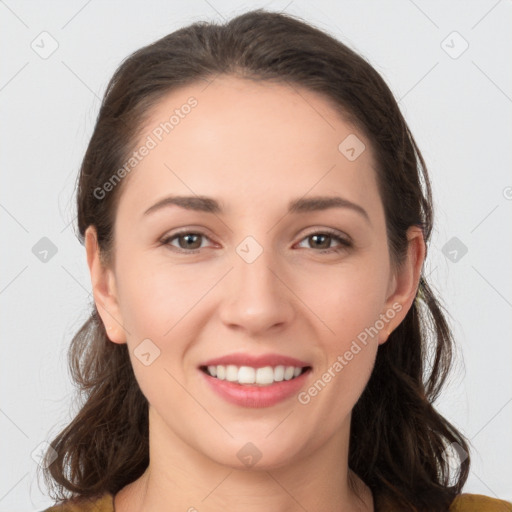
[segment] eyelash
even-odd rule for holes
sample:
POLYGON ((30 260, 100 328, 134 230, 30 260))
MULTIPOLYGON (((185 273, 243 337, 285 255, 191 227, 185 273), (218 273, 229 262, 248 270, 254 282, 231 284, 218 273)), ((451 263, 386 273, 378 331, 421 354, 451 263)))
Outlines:
MULTIPOLYGON (((311 232, 301 239, 301 242, 315 235, 326 235, 331 237, 331 239, 338 242, 339 246, 332 248, 319 250, 311 249, 321 254, 332 253, 339 253, 354 246, 350 240, 342 237, 335 231, 329 229, 325 229, 320 231, 311 232)), ((199 252, 202 248, 189 250, 183 249, 170 245, 171 241, 185 235, 194 235, 203 237, 209 240, 209 237, 203 233, 194 231, 182 231, 173 234, 161 240, 162 245, 169 245, 175 252, 186 254, 194 254, 199 252)))

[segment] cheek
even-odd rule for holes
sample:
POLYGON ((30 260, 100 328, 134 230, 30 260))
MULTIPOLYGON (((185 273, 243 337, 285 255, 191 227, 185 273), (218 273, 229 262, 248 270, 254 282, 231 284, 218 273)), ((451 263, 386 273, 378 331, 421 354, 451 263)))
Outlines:
POLYGON ((211 280, 201 271, 192 272, 184 266, 146 259, 142 256, 138 257, 125 258, 118 263, 119 273, 122 277, 118 289, 121 313, 129 331, 137 336, 164 338, 175 325, 196 306, 218 276, 213 275, 211 280))
POLYGON ((179 365, 183 358, 194 332, 190 325, 189 318, 202 295, 207 291, 207 282, 203 284, 199 275, 192 276, 177 265, 166 265, 136 256, 119 260, 119 273, 123 278, 118 290, 123 321, 128 331, 127 340, 132 365, 136 379, 143 393, 151 404, 165 408, 169 402, 186 401, 186 396, 177 381, 183 380, 179 365))
POLYGON ((329 330, 322 329, 323 334, 318 342, 324 355, 322 363, 317 369, 317 373, 311 383, 299 396, 299 403, 311 407, 310 411, 316 410, 316 416, 324 418, 323 431, 328 433, 337 428, 356 404, 368 382, 372 373, 378 348, 379 330, 376 326, 382 306, 382 299, 373 289, 360 286, 353 289, 331 290, 331 300, 322 311, 322 319, 329 330))
POLYGON ((387 281, 387 274, 385 264, 381 263, 365 263, 361 261, 353 264, 323 269, 317 274, 314 280, 303 280, 301 296, 307 297, 307 304, 318 316, 324 324, 332 340, 330 344, 337 349, 342 349, 346 343, 374 325, 380 314, 386 297, 387 281))

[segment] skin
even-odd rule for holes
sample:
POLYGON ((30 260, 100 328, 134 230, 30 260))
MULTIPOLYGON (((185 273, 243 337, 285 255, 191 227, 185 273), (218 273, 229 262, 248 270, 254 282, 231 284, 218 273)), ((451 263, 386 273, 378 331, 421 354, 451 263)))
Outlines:
POLYGON ((370 142, 339 116, 325 97, 299 87, 220 76, 207 85, 198 83, 168 94, 152 111, 141 140, 193 95, 199 104, 126 176, 115 222, 114 262, 109 268, 100 262, 94 227, 87 228, 86 249, 95 301, 112 343, 127 343, 137 381, 149 402, 150 466, 140 478, 123 489, 115 496, 116 512, 187 510, 302 511, 373 511, 373 498, 365 483, 356 478, 363 501, 359 501, 348 485, 348 446, 351 412, 369 380, 378 348, 405 316, 415 297, 426 249, 420 228, 410 227, 407 259, 399 269, 393 270, 388 251, 384 212, 378 191, 370 142), (313 368, 303 389, 309 388, 351 345, 358 335, 396 304, 402 305, 391 321, 305 406, 294 396, 271 407, 252 409, 227 403, 209 388, 197 367, 208 359, 232 353, 278 353, 307 361, 313 368), (173 205, 143 219, 143 211, 170 194, 210 196, 222 202, 224 213, 195 212, 173 205), (339 195, 365 208, 370 221, 347 207, 304 213, 286 213, 289 200, 316 195, 339 195), (351 133, 367 146, 355 161, 349 161, 337 147, 351 133), (161 354, 147 367, 133 353, 142 340, 150 338, 161 354), (249 234, 264 250, 250 265, 235 250, 249 234), (187 240, 175 238, 166 245, 161 240, 182 228, 203 232, 206 237, 187 242, 192 248, 201 246, 199 252, 186 254, 187 240), (247 468, 236 454, 249 441, 263 454, 257 464, 247 468), (354 247, 346 248, 334 239, 311 240, 310 235, 331 228, 352 239, 354 247), (340 250, 321 254, 322 248, 340 250))

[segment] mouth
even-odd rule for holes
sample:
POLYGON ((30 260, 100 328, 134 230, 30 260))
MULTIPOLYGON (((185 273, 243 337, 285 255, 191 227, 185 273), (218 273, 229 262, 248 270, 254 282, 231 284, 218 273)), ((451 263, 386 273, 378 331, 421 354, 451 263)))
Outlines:
POLYGON ((233 405, 249 408, 266 408, 288 400, 297 395, 308 382, 314 368, 306 362, 295 358, 276 354, 267 354, 258 356, 246 354, 232 354, 206 361, 198 367, 199 372, 203 377, 208 389, 212 390, 216 396, 233 405))
POLYGON ((287 366, 283 365, 256 367, 248 366, 239 366, 231 364, 227 365, 222 365, 206 365, 200 366, 200 370, 215 379, 230 382, 244 386, 250 386, 267 387, 280 382, 293 380, 311 370, 311 366, 287 366))

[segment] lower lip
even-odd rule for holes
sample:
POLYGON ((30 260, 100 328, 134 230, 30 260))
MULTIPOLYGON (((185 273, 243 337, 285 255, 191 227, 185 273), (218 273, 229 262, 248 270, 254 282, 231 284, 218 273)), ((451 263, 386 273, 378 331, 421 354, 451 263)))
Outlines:
POLYGON ((312 369, 308 369, 297 377, 287 381, 276 382, 268 386, 244 385, 212 377, 203 371, 199 370, 213 390, 228 402, 243 407, 255 408, 270 407, 294 395, 296 395, 304 384, 307 377, 312 369))

